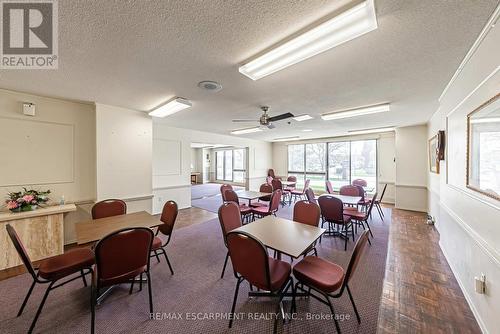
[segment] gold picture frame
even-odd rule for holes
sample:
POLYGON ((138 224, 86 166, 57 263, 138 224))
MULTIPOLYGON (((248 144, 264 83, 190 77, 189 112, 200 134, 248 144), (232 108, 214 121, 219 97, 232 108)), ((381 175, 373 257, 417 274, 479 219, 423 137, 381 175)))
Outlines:
POLYGON ((428 147, 429 161, 429 168, 430 172, 434 173, 439 174, 440 170, 439 167, 438 146, 438 135, 436 135, 429 139, 428 147))
MULTIPOLYGON (((471 183, 471 178, 473 173, 472 168, 474 155, 472 151, 473 140, 472 139, 473 137, 471 133, 472 127, 471 122, 475 115, 477 115, 482 111, 488 110, 486 108, 491 106, 498 101, 500 101, 500 92, 490 99, 482 104, 467 115, 467 136, 466 159, 466 187, 472 190, 480 193, 496 200, 500 200, 500 195, 494 191, 483 189, 479 186, 471 183)), ((497 115, 500 111, 500 105, 498 109, 493 108, 493 112, 497 111, 497 115)))

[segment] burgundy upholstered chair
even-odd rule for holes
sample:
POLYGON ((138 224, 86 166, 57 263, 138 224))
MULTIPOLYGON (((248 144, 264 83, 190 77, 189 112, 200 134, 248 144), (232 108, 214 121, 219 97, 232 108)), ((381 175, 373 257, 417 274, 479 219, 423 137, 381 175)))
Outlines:
POLYGON ((367 181, 363 179, 356 179, 352 181, 352 185, 355 185, 365 187, 367 186, 367 181))
MULTIPOLYGON (((219 220, 222 232, 224 243, 227 249, 227 241, 226 237, 229 232, 237 228, 242 226, 241 216, 239 212, 239 208, 236 203, 230 202, 226 202, 219 208, 218 213, 219 220)), ((223 279, 229 256, 229 251, 228 251, 225 258, 223 269, 221 275, 223 279)))
MULTIPOLYGON (((305 292, 309 292, 311 296, 324 304, 328 305, 332 314, 335 324, 337 332, 341 332, 332 303, 329 298, 340 298, 346 289, 359 324, 361 320, 348 284, 350 283, 354 273, 359 265, 361 257, 365 249, 368 238, 368 231, 364 231, 356 243, 346 270, 344 270, 341 266, 318 257, 308 256, 295 265, 293 269, 293 273, 298 282, 296 283, 295 290, 299 289, 305 292), (308 291, 304 289, 303 284, 307 287, 308 291), (311 293, 310 289, 317 293, 311 293)), ((292 301, 292 307, 295 308, 295 301, 292 301)))
POLYGON ((176 220, 178 213, 178 207, 175 201, 170 200, 164 204, 160 220, 162 224, 158 226, 152 245, 152 252, 151 256, 155 256, 160 263, 159 255, 163 254, 165 258, 169 268, 172 275, 174 274, 172 267, 166 252, 165 248, 169 243, 171 239, 172 233, 176 220), (162 240, 158 235, 160 232, 168 238, 164 244, 162 240))
MULTIPOLYGON (((317 227, 319 224, 321 212, 320 214, 320 207, 315 203, 311 202, 307 200, 300 201, 295 203, 293 213, 293 221, 308 225, 317 227)), ((305 256, 311 252, 313 252, 316 257, 317 255, 317 251, 315 246, 316 242, 308 248, 303 254, 305 256)))
POLYGON ((126 214, 127 212, 127 207, 126 203, 122 200, 118 199, 108 199, 95 203, 91 210, 92 219, 97 219, 114 216, 126 214))
POLYGON ((364 211, 366 211, 369 205, 371 200, 366 198, 365 197, 366 193, 362 185, 355 185, 356 188, 357 186, 359 197, 360 195, 361 199, 358 203, 358 206, 361 206, 364 211))
MULTIPOLYGON (((40 261, 38 269, 34 268, 29 256, 22 242, 13 227, 7 223, 6 228, 7 232, 17 252, 33 281, 29 289, 17 314, 17 318, 21 315, 36 284, 48 284, 47 288, 28 331, 28 333, 32 333, 48 296, 49 292, 70 282, 77 279, 82 278, 84 286, 88 285, 84 276, 92 272, 92 267, 95 262, 94 258, 94 254, 89 248, 79 248, 71 250, 63 254, 48 258, 40 261), (61 282, 61 280, 74 274, 78 275, 61 282)), ((4 305, 4 307, 9 307, 9 305, 4 305)))
POLYGON ((233 187, 231 185, 227 184, 223 184, 222 186, 221 184, 220 190, 223 201, 223 202, 227 201, 225 195, 225 191, 228 190, 233 190, 233 187))
POLYGON ((328 232, 331 236, 336 234, 341 235, 345 238, 345 250, 347 250, 347 242, 349 238, 349 233, 351 233, 354 242, 354 233, 351 221, 350 216, 344 214, 344 207, 342 202, 340 199, 330 195, 323 195, 318 198, 318 200, 323 220, 321 225, 323 226, 324 222, 328 223, 328 232), (343 230, 334 232, 333 225, 340 226, 343 230))
MULTIPOLYGON (((263 196, 258 199, 258 202, 251 203, 250 205, 251 207, 268 206, 271 198, 271 195, 267 195, 269 196, 263 196)), ((272 194, 273 190, 272 185, 265 183, 261 185, 259 189, 259 192, 272 194)))
POLYGON ((382 211, 381 203, 385 193, 387 186, 387 184, 385 184, 381 195, 379 199, 375 199, 375 197, 372 198, 371 201, 374 201, 374 204, 377 209, 378 212, 381 219, 383 220, 384 216, 383 209, 382 211))
POLYGON ((378 194, 376 192, 373 197, 373 199, 370 203, 367 210, 365 211, 359 211, 355 208, 348 209, 344 210, 344 213, 349 216, 351 220, 355 221, 357 225, 361 225, 364 229, 368 228, 369 233, 373 238, 373 234, 371 230, 369 225, 368 220, 371 215, 372 210, 378 194), (366 223, 366 228, 365 226, 366 223))
POLYGON ((284 197, 279 200, 283 207, 286 203, 285 200, 287 196, 290 196, 291 191, 286 191, 283 187, 282 183, 280 179, 273 179, 272 182, 273 191, 280 189, 282 192, 282 196, 284 197))
POLYGON ((271 200, 269 206, 252 208, 251 210, 252 214, 252 221, 255 220, 255 216, 259 217, 260 218, 270 215, 275 215, 276 217, 276 212, 278 211, 280 202, 282 195, 282 190, 280 189, 276 189, 278 190, 274 190, 271 196, 271 200))
POLYGON ((328 180, 326 181, 325 182, 326 188, 326 192, 329 194, 333 194, 334 192, 333 186, 332 185, 330 181, 328 180))
POLYGON ((359 193, 359 191, 357 187, 352 185, 345 185, 340 188, 339 193, 340 195, 351 196, 360 196, 359 193))
POLYGON ((250 218, 250 216, 252 212, 252 208, 243 203, 244 204, 240 204, 238 196, 234 190, 226 190, 225 192, 226 202, 233 202, 237 204, 238 205, 240 209, 240 213, 243 219, 244 220, 250 218))
POLYGON ((301 198, 305 197, 305 192, 307 188, 308 188, 310 183, 310 179, 306 179, 304 186, 302 190, 295 190, 291 191, 291 196, 295 197, 294 198, 294 201, 297 201, 297 199, 303 199, 301 198))
MULTIPOLYGON (((231 315, 229 325, 231 329, 240 284, 245 280, 249 282, 250 285, 269 292, 279 298, 277 314, 282 307, 282 300, 285 294, 290 288, 294 292, 293 278, 291 276, 291 266, 289 263, 269 257, 265 246, 257 239, 248 233, 237 231, 228 232, 227 239, 227 243, 234 272, 237 282, 231 310, 231 315)), ((274 333, 277 329, 277 317, 274 324, 274 333)))
POLYGON ((150 265, 150 254, 154 235, 151 229, 143 227, 135 227, 122 229, 109 234, 100 240, 96 245, 95 250, 96 266, 94 267, 91 294, 91 333, 93 334, 95 330, 95 307, 101 288, 108 287, 122 283, 131 283, 139 275, 141 279, 141 289, 142 287, 142 274, 146 273, 148 286, 149 302, 149 313, 153 314, 153 307, 151 286, 150 265))
POLYGON ((297 177, 295 176, 288 176, 287 181, 291 182, 295 182, 294 183, 286 187, 286 190, 293 191, 291 190, 295 190, 297 179, 297 177))
POLYGON ((306 197, 309 202, 317 204, 317 198, 316 198, 313 190, 311 189, 313 188, 307 188, 305 192, 306 197))

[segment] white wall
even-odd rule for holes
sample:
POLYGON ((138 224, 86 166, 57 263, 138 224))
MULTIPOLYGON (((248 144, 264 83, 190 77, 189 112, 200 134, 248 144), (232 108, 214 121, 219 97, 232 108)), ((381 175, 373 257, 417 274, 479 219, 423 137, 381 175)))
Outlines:
POLYGON ((3 201, 8 191, 20 191, 23 186, 43 190, 50 189, 53 203, 58 203, 63 194, 66 201, 77 204, 77 211, 65 215, 64 232, 65 244, 75 241, 74 230, 75 222, 90 218, 89 211, 95 197, 95 108, 93 104, 50 98, 4 90, 0 90, 0 155, 2 159, 0 166, 0 174, 4 176, 0 183, 0 197, 3 201), (36 116, 23 116, 22 111, 22 102, 33 102, 36 107, 36 116))
MULTIPOLYGON (((172 127, 161 123, 161 121, 153 121, 153 191, 154 195, 153 208, 153 213, 159 213, 166 201, 172 199, 176 201, 180 208, 190 207, 191 203, 190 178, 191 149, 190 144, 194 142, 213 144, 220 144, 240 146, 249 148, 249 169, 247 173, 247 181, 250 189, 256 190, 265 180, 265 176, 272 163, 271 144, 267 142, 186 129, 172 127), (169 159, 161 159, 162 156, 169 159)), ((211 165, 215 163, 212 156, 211 165)))
POLYGON ((145 211, 151 212, 152 206, 152 120, 147 114, 132 110, 101 104, 96 104, 96 159, 97 201, 109 198, 119 198, 126 201, 128 212, 145 211))
POLYGON ((394 203, 394 186, 396 178, 395 164, 394 160, 395 156, 395 141, 394 133, 385 133, 383 134, 377 134, 354 136, 328 138, 314 139, 301 141, 283 142, 274 142, 272 145, 273 154, 272 165, 277 176, 286 176, 288 172, 288 158, 287 145, 294 144, 298 144, 316 142, 328 142, 352 140, 377 139, 378 185, 379 196, 385 184, 389 184, 383 199, 384 203, 394 203))
POLYGON ((446 130, 447 139, 446 150, 446 160, 440 163, 441 174, 428 173, 429 213, 436 218, 436 227, 440 233, 440 245, 484 333, 498 333, 500 326, 500 244, 500 202, 469 189, 465 186, 466 158, 466 115, 487 100, 500 92, 500 30, 497 26, 488 32, 462 70, 442 96, 439 109, 429 121, 427 139, 435 135, 438 130, 446 130), (474 277, 482 274, 486 274, 487 286, 486 294, 477 294, 474 290, 474 277))
POLYGON ((428 168, 427 147, 427 125, 418 125, 416 126, 396 128, 395 150, 396 152, 396 173, 395 204, 396 208, 408 210, 427 212, 427 172, 428 168))

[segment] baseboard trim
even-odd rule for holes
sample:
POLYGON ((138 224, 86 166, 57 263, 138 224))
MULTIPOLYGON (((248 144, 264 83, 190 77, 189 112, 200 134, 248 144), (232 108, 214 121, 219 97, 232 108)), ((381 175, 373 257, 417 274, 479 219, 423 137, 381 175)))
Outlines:
POLYGON ((465 286, 461 280, 454 266, 450 260, 448 255, 440 240, 439 246, 455 277, 470 308, 482 332, 486 334, 489 334, 489 332, 473 302, 472 299, 465 288, 465 286))

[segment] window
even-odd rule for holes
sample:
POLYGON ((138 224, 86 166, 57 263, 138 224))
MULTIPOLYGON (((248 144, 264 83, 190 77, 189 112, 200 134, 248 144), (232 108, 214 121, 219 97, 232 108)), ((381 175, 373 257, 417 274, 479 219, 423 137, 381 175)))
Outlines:
POLYGON ((305 180, 309 179, 311 188, 318 191, 325 191, 325 182, 327 179, 331 181, 334 189, 339 189, 341 186, 351 184, 352 180, 359 178, 366 180, 369 188, 376 188, 377 184, 377 167, 376 140, 363 140, 359 141, 353 141, 322 143, 298 144, 288 146, 288 176, 297 176, 297 188, 303 187, 305 180))
POLYGON ((245 183, 246 171, 246 153, 245 149, 237 149, 231 150, 220 150, 216 151, 216 180, 222 181, 226 181, 238 183, 245 183))

